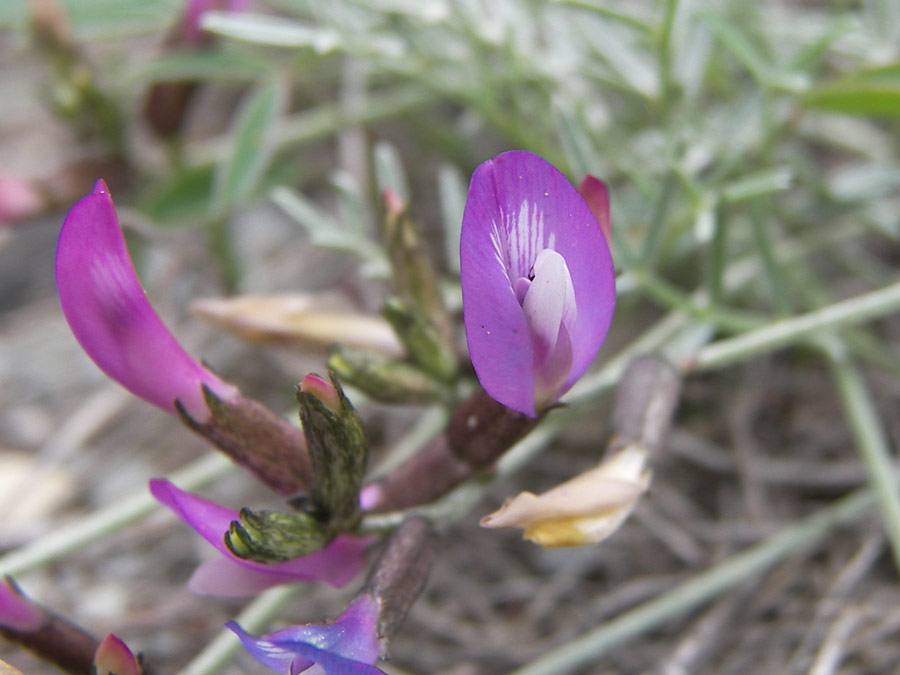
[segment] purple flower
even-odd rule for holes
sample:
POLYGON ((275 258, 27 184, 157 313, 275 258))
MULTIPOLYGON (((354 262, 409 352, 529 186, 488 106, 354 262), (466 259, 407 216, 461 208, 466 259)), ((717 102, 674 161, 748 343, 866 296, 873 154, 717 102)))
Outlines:
POLYGON ((225 625, 238 636, 248 652, 262 664, 286 675, 295 675, 315 666, 328 675, 383 675, 383 671, 373 666, 381 651, 376 632, 378 613, 376 601, 370 595, 362 595, 356 599, 336 621, 328 625, 309 625, 293 626, 259 638, 252 637, 233 621, 225 625))
POLYGON ((30 631, 36 629, 43 622, 43 616, 41 610, 26 599, 8 576, 7 578, 0 580, 0 626, 5 626, 18 631, 30 631))
POLYGON ((188 355, 164 325, 149 303, 131 261, 108 188, 102 180, 98 180, 92 193, 75 204, 65 218, 58 241, 55 267, 57 288, 62 310, 76 338, 87 353, 104 372, 136 395, 165 410, 174 412, 176 398, 193 418, 203 421, 210 415, 203 398, 201 385, 205 385, 222 400, 237 396, 237 389, 221 380, 188 355))
POLYGON ((460 261, 466 338, 474 369, 484 390, 501 404, 533 417, 557 400, 589 367, 600 348, 610 324, 615 301, 614 271, 606 238, 590 206, 558 170, 537 155, 522 151, 508 151, 480 165, 473 174, 462 223, 460 261))
POLYGON ((226 597, 235 597, 251 595, 277 585, 302 581, 322 581, 339 588, 354 578, 362 568, 364 551, 370 542, 369 538, 341 535, 320 551, 297 559, 275 564, 265 564, 239 558, 230 551, 224 541, 224 535, 232 521, 238 520, 238 512, 179 489, 166 479, 155 479, 150 481, 151 494, 203 537, 225 556, 204 562, 194 573, 187 584, 193 593, 226 597))

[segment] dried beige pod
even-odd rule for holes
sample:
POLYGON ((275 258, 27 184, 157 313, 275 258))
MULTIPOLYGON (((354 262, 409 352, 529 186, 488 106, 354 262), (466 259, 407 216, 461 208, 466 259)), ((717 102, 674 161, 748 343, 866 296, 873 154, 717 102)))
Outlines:
POLYGON ((333 299, 307 294, 286 295, 252 295, 229 298, 197 300, 191 307, 194 313, 249 341, 269 345, 305 348, 314 347, 325 348, 335 343, 362 349, 370 349, 398 357, 404 352, 390 325, 382 317, 336 308, 340 303, 333 299))
POLYGON ((545 547, 575 546, 598 543, 612 534, 625 520, 650 483, 650 473, 646 466, 646 450, 638 444, 630 444, 605 459, 597 466, 540 495, 524 492, 506 501, 500 509, 481 520, 481 525, 488 528, 517 527, 524 529, 523 537, 545 547))

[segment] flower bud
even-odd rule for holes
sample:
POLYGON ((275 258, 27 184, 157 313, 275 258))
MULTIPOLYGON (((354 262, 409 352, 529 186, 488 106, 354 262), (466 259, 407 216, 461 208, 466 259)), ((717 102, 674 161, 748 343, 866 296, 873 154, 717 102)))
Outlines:
POLYGON ((385 191, 386 213, 384 223, 384 233, 385 243, 391 262, 396 292, 400 298, 424 312, 447 347, 444 349, 452 352, 453 338, 453 330, 443 302, 435 271, 423 241, 404 204, 391 189, 385 191))
POLYGON ((95 653, 93 667, 93 674, 98 675, 141 675, 143 671, 140 654, 136 657, 122 640, 113 634, 109 634, 100 644, 95 653))
POLYGON ((367 444, 359 416, 343 392, 336 378, 332 377, 330 383, 316 375, 307 375, 302 381, 297 394, 301 419, 312 466, 310 496, 318 517, 335 532, 355 527, 359 517, 359 494, 367 462, 367 444))
POLYGON ((410 363, 367 350, 359 350, 338 346, 330 354, 327 365, 341 380, 355 387, 374 400, 390 404, 425 404, 445 399, 447 395, 446 388, 429 375, 410 363))
POLYGON ((233 521, 224 536, 226 545, 230 551, 240 558, 263 563, 283 562, 301 557, 322 549, 329 543, 329 539, 318 520, 313 515, 304 512, 286 513, 271 511, 252 511, 246 508, 241 508, 238 521, 233 521))
POLYGON ((441 382, 450 382, 456 373, 457 365, 455 355, 443 339, 437 328, 422 309, 398 299, 388 299, 381 312, 391 325, 404 346, 407 357, 423 370, 441 382))

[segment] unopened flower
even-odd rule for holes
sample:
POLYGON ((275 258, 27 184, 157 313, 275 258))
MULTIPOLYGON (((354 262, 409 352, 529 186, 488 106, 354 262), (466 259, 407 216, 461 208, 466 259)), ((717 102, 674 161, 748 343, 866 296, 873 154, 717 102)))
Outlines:
POLYGON ((649 484, 651 474, 646 468, 646 450, 637 444, 630 444, 606 459, 598 466, 538 496, 530 492, 524 492, 509 500, 497 511, 483 518, 480 525, 488 528, 515 527, 524 528, 523 537, 546 547, 575 546, 597 543, 607 538, 624 522, 649 484))
POLYGON ((0 626, 8 627, 18 631, 30 631, 35 629, 41 624, 43 616, 41 610, 27 599, 20 591, 10 577, 0 580, 0 626))
POLYGON ((143 671, 139 661, 123 641, 113 634, 109 634, 100 644, 95 653, 94 662, 95 675, 140 675, 143 671))
POLYGON ((296 347, 302 349, 325 348, 337 343, 355 348, 370 349, 392 356, 402 356, 403 349, 390 325, 381 317, 360 313, 342 308, 340 299, 328 294, 295 294, 257 295, 201 299, 191 305, 192 312, 251 342, 282 347, 296 347))
POLYGON ((104 182, 98 179, 91 194, 83 198, 72 207, 64 221, 58 241, 55 267, 57 288, 63 313, 76 338, 87 353, 102 370, 136 395, 169 412, 175 412, 177 400, 192 417, 202 421, 210 415, 202 391, 204 386, 224 401, 237 395, 237 389, 221 380, 188 355, 165 326, 150 304, 140 283, 128 252, 112 199, 104 182))
POLYGON ((339 588, 354 578, 362 568, 364 552, 370 539, 345 535, 338 536, 324 549, 301 558, 274 564, 259 563, 239 558, 225 545, 224 536, 232 522, 239 520, 239 512, 181 490, 165 479, 155 479, 150 482, 150 490, 153 496, 216 548, 224 556, 204 562, 194 573, 188 583, 188 589, 195 593, 225 597, 248 596, 277 585, 305 581, 322 581, 339 588))
POLYGON ((258 638, 248 635, 237 623, 229 622, 225 625, 237 635, 249 653, 261 663, 275 671, 288 675, 295 675, 315 667, 317 672, 332 675, 383 675, 383 671, 373 666, 382 650, 376 631, 378 615, 377 603, 371 596, 364 594, 357 598, 337 620, 327 625, 305 625, 293 626, 258 638))
POLYGON ((614 272, 606 237, 588 203, 557 169, 538 156, 524 151, 509 151, 479 165, 472 177, 461 230, 460 261, 465 330, 472 363, 482 387, 497 401, 534 418, 566 392, 593 362, 609 328, 615 301, 614 272))

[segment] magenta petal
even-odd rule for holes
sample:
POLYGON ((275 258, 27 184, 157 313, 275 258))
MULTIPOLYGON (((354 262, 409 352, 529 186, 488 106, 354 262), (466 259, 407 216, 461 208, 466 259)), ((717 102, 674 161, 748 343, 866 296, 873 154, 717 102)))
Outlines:
POLYGON ((103 181, 97 181, 93 192, 76 203, 68 213, 59 236, 56 258, 56 282, 62 310, 76 338, 87 353, 104 372, 136 395, 170 412, 174 411, 174 401, 178 398, 192 416, 202 420, 209 416, 200 387, 203 383, 222 399, 236 395, 236 390, 205 369, 184 351, 153 310, 138 279, 127 249, 111 197, 103 181))
POLYGON ((371 542, 371 538, 343 535, 338 537, 322 550, 304 557, 276 564, 264 564, 237 558, 224 543, 224 535, 233 520, 238 520, 238 512, 179 489, 166 479, 155 479, 149 482, 151 494, 222 553, 231 564, 220 561, 205 562, 188 583, 191 590, 199 593, 222 596, 241 596, 281 584, 302 581, 322 581, 339 588, 354 578, 363 567, 365 550, 371 542), (234 566, 242 567, 244 571, 240 574, 234 566))
POLYGON ((0 625, 9 627, 19 631, 27 631, 35 629, 41 624, 42 618, 40 610, 19 594, 8 579, 0 579, 0 625))
POLYGON ((364 595, 357 598, 334 623, 326 625, 305 625, 293 626, 258 638, 248 635, 237 623, 229 622, 225 625, 236 634, 250 654, 265 666, 283 673, 300 673, 315 664, 324 672, 330 675, 373 675, 384 672, 372 666, 380 654, 380 646, 376 633, 378 614, 377 605, 370 596, 364 595))
POLYGON ((289 575, 271 573, 246 566, 226 557, 219 557, 202 562, 193 573, 187 583, 188 590, 194 594, 221 597, 250 597, 275 586, 296 582, 296 578, 289 575))
POLYGON ((175 513, 175 515, 192 528, 224 555, 234 557, 224 542, 224 534, 229 528, 231 522, 238 519, 239 512, 180 489, 166 479, 154 479, 149 482, 150 492, 155 499, 175 513))
POLYGON ((535 413, 535 354, 526 317, 516 295, 519 278, 533 278, 533 267, 543 249, 555 250, 565 261, 571 280, 577 315, 572 325, 566 325, 571 343, 571 368, 552 398, 558 398, 588 369, 603 342, 611 320, 615 299, 614 271, 606 239, 590 207, 563 175, 543 159, 525 151, 510 151, 480 165, 473 174, 463 218, 460 249, 461 278, 466 335, 472 362, 483 389, 500 403, 534 417, 535 413))

